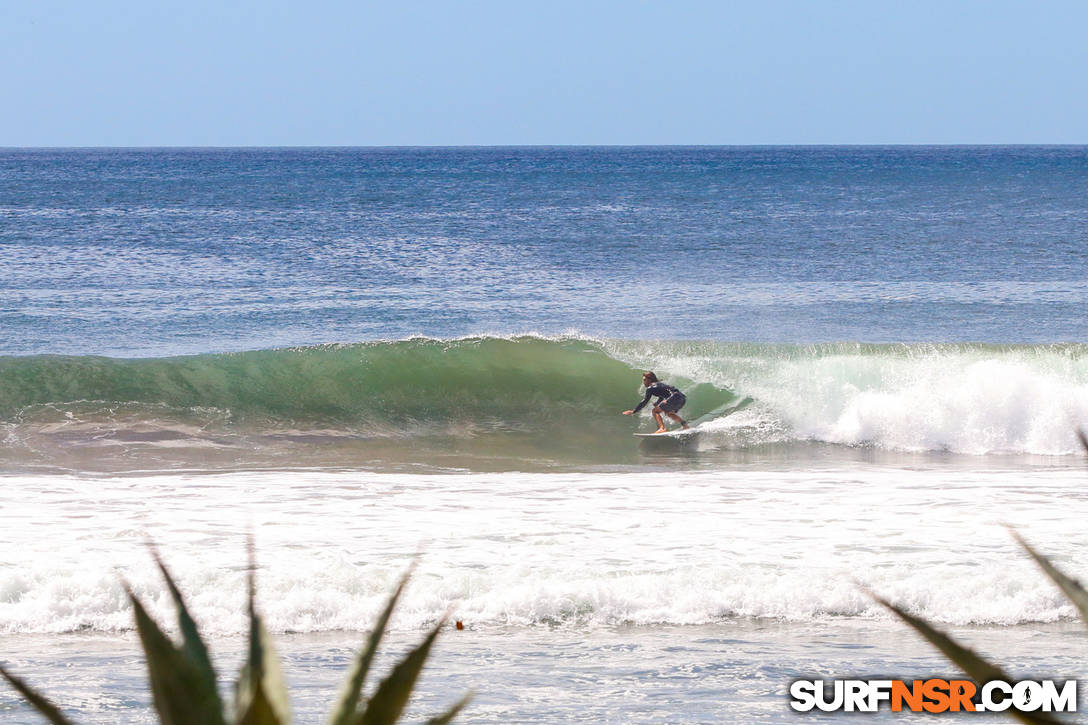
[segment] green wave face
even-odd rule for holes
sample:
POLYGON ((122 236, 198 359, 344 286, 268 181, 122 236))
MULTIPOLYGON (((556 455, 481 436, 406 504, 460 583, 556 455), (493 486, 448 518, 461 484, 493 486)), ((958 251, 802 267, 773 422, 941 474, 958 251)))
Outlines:
MULTIPOLYGON (((607 354, 600 344, 580 339, 518 338, 424 339, 156 359, 123 360, 95 357, 0 358, 0 418, 11 424, 53 424, 74 419, 101 434, 94 422, 108 422, 114 432, 120 427, 185 425, 216 433, 325 431, 364 437, 448 439, 447 447, 470 447, 469 439, 486 439, 496 445, 502 438, 516 447, 518 439, 545 439, 525 454, 556 448, 599 452, 630 447, 630 434, 636 426, 619 412, 636 404, 641 396, 640 370, 607 354)), ((694 417, 723 406, 735 398, 729 391, 676 379, 690 394, 685 414, 694 417)))

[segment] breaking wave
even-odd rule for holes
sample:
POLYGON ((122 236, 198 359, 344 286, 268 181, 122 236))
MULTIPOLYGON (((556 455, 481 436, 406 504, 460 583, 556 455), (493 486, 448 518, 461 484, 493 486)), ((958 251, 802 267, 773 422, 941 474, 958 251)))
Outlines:
POLYGON ((284 445, 311 451, 307 464, 322 465, 314 445, 348 441, 358 448, 380 444, 383 460, 422 460, 434 455, 608 463, 636 463, 640 449, 630 435, 640 424, 617 414, 640 399, 638 370, 653 369, 688 393, 684 416, 700 424, 699 453, 803 444, 974 454, 1068 455, 1080 450, 1074 430, 1088 420, 1088 345, 996 346, 977 344, 829 344, 809 346, 670 341, 626 341, 520 336, 440 340, 428 338, 151 359, 60 356, 0 357, 0 419, 6 431, 6 457, 50 459, 59 451, 94 451, 100 461, 117 451, 132 459, 141 451, 195 450, 206 459, 255 457, 257 450, 284 459, 284 445))

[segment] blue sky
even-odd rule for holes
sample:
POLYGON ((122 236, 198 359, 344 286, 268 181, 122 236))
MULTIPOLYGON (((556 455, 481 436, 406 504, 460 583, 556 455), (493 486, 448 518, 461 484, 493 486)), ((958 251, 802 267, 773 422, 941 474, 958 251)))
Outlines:
POLYGON ((0 146, 601 144, 1088 143, 1088 2, 823 1, 695 2, 517 2, 400 2, 241 0, 106 0, 102 1, 8 0, 0 11, 0 146))

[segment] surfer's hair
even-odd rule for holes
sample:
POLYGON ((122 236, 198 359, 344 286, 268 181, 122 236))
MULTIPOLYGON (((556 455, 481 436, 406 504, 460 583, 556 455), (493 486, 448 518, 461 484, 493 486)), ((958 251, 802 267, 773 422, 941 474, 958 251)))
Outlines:
POLYGON ((651 383, 655 383, 659 381, 656 375, 653 371, 646 371, 643 375, 643 379, 647 380, 651 383))

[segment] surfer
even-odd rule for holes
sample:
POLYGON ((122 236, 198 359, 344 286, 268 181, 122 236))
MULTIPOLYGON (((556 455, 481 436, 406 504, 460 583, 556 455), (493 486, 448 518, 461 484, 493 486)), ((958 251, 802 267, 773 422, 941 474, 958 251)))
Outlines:
POLYGON ((643 374, 642 382, 646 390, 644 399, 632 410, 623 411, 623 415, 633 415, 637 413, 650 401, 651 397, 657 397, 658 401, 652 409, 653 416, 658 425, 657 433, 665 433, 666 429, 662 416, 662 412, 681 425, 684 430, 690 429, 688 425, 676 412, 686 403, 686 396, 675 387, 658 380, 654 372, 648 371, 643 374))

